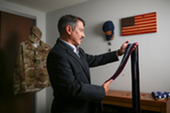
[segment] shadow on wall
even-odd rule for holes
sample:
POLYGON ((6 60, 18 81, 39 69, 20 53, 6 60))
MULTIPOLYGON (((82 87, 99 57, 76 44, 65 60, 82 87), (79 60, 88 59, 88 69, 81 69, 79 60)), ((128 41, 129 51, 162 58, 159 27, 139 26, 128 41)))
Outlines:
POLYGON ((3 113, 17 113, 17 111, 15 109, 14 102, 13 104, 15 97, 14 99, 13 90, 13 71, 16 58, 17 48, 17 44, 18 36, 14 33, 7 37, 9 37, 5 44, 4 45, 0 45, 0 87, 0 111, 3 113))
POLYGON ((100 23, 95 26, 93 26, 93 31, 91 32, 94 32, 100 39, 101 37, 103 41, 107 41, 105 37, 106 37, 104 32, 102 31, 102 27, 104 23, 105 22, 101 23, 100 23))

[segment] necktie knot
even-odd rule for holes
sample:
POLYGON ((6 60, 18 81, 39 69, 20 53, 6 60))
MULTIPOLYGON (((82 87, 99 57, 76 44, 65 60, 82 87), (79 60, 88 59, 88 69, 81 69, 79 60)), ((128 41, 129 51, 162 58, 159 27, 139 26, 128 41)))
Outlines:
POLYGON ((79 54, 79 47, 76 47, 76 49, 75 53, 76 53, 78 57, 80 57, 79 54))
POLYGON ((76 53, 79 54, 79 47, 76 47, 76 53))

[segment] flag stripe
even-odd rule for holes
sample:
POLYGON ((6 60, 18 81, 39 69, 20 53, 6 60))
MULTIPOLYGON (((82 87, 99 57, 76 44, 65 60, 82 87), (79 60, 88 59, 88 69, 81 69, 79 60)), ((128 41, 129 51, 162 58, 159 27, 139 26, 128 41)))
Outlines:
POLYGON ((154 18, 150 19, 140 20, 140 21, 135 19, 135 25, 148 23, 152 22, 156 23, 156 18, 154 18))
POLYGON ((131 30, 128 29, 123 31, 123 33, 130 32, 134 31, 135 32, 146 30, 151 29, 155 29, 155 26, 148 26, 150 27, 140 28, 138 27, 134 28, 131 30))
POLYGON ((136 26, 129 27, 123 30, 122 33, 133 31, 139 30, 152 29, 156 29, 155 26, 156 25, 150 25, 148 26, 144 26, 140 27, 136 26))
POLYGON ((137 32, 128 32, 123 34, 123 36, 129 35, 133 35, 132 34, 134 35, 139 34, 149 33, 153 33, 156 32, 156 29, 154 29, 150 30, 152 29, 148 30, 137 32))
POLYGON ((146 27, 152 26, 156 26, 156 23, 149 23, 147 24, 141 24, 139 25, 126 27, 122 28, 123 31, 122 32, 126 31, 127 29, 129 31, 135 28, 139 28, 144 29, 146 27))
POLYGON ((150 33, 157 32, 157 25, 156 16, 156 12, 152 12, 154 13, 151 13, 139 15, 132 17, 127 18, 123 18, 121 22, 124 24, 121 29, 122 29, 122 36, 131 35, 137 34, 150 33), (127 23, 130 22, 130 24, 127 23), (133 20, 134 17, 134 22, 133 20), (129 20, 126 20, 127 19, 129 20))

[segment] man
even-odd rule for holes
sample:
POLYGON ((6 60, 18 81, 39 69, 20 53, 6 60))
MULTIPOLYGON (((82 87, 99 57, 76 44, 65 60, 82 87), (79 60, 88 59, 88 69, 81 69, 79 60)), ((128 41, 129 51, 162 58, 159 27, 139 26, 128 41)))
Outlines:
POLYGON ((96 56, 90 55, 85 53, 79 46, 81 42, 85 36, 84 31, 85 22, 81 18, 71 15, 66 15, 62 17, 61 17, 58 23, 58 28, 60 35, 60 37, 50 52, 47 59, 47 67, 51 82, 54 93, 54 100, 53 100, 51 112, 54 113, 94 113, 94 106, 96 103, 100 103, 104 98, 105 94, 107 93, 109 89, 109 84, 113 81, 111 80, 101 86, 93 85, 91 84, 90 80, 90 76, 89 67, 93 67, 110 63, 114 61, 118 61, 118 56, 122 55, 124 53, 127 46, 129 42, 128 41, 124 43, 121 47, 121 48, 116 51, 111 52, 96 56), (79 49, 79 54, 77 54, 77 49, 79 49))

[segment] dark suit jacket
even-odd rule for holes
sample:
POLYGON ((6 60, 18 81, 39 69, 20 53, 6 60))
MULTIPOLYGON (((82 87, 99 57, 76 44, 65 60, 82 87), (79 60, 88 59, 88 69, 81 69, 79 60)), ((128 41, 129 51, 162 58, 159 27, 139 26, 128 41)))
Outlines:
POLYGON ((80 47, 79 52, 80 58, 74 53, 72 48, 63 42, 59 39, 58 38, 57 42, 50 52, 47 59, 47 67, 50 79, 54 93, 54 98, 51 111, 53 112, 51 113, 94 113, 94 103, 98 103, 98 102, 102 101, 105 95, 105 91, 103 87, 95 85, 91 85, 89 67, 93 67, 101 65, 115 61, 119 60, 118 59, 116 55, 116 52, 112 52, 96 56, 86 54, 80 47))

